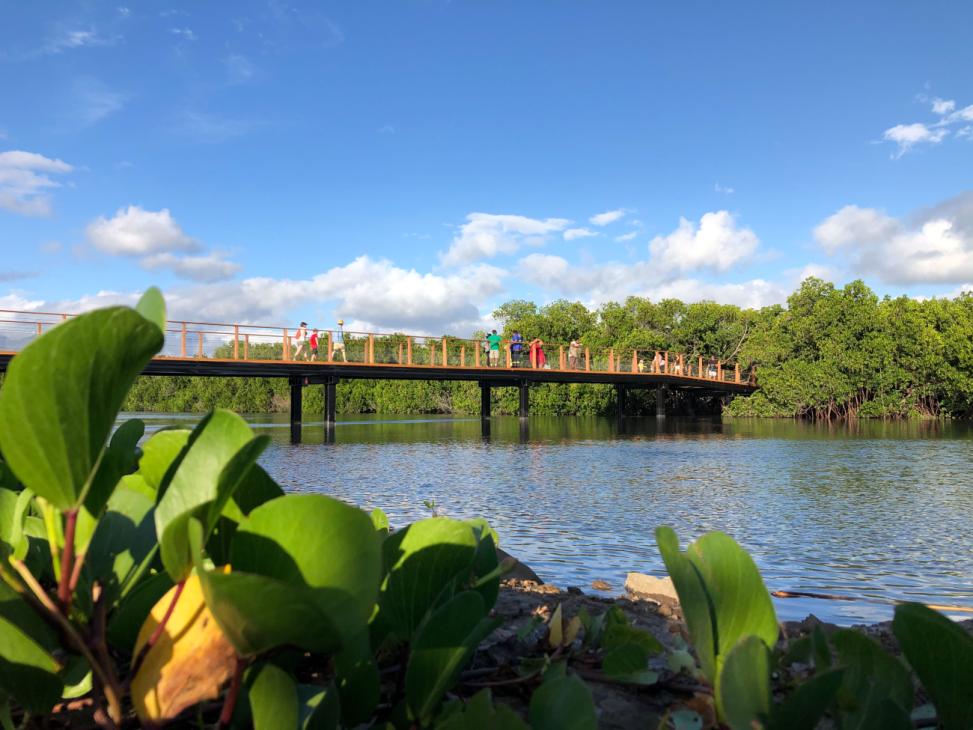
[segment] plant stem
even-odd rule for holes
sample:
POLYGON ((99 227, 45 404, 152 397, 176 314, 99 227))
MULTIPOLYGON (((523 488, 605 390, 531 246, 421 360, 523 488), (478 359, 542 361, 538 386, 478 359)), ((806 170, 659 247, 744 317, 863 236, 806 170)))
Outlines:
POLYGON ((154 630, 145 644, 141 649, 133 662, 131 674, 132 678, 136 675, 148 652, 160 638, 173 612, 177 602, 185 586, 186 579, 184 579, 176 584, 172 598, 160 622, 154 630))
POLYGON ((104 668, 96 659, 87 645, 67 618, 58 608, 46 593, 43 588, 22 561, 10 558, 10 562, 35 597, 91 666, 93 672, 102 685, 104 694, 108 704, 108 713, 113 722, 117 724, 122 720, 122 712, 120 699, 110 681, 109 677, 104 668))
POLYGON ((219 720, 219 728, 228 728, 232 720, 239 692, 243 671, 246 661, 237 654, 235 660, 234 672, 231 681, 221 712, 219 720))
POLYGON ((64 549, 61 555, 61 568, 58 583, 58 599, 65 614, 69 613, 72 595, 70 587, 71 577, 74 566, 74 544, 78 512, 77 508, 68 510, 65 514, 66 519, 65 530, 65 542, 64 549))
POLYGON ((103 587, 96 581, 92 589, 92 596, 94 601, 92 621, 91 640, 91 647, 101 664, 107 679, 107 686, 116 697, 121 697, 123 693, 120 683, 115 675, 106 640, 107 624, 107 609, 103 587))

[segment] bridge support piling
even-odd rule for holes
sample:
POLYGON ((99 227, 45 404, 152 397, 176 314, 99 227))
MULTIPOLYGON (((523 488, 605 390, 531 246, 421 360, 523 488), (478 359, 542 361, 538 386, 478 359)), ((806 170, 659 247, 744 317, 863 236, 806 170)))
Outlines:
POLYGON ((481 396, 481 420, 487 420, 490 418, 491 404, 491 386, 488 384, 480 382, 481 396))
POLYGON ((528 383, 522 380, 519 384, 519 417, 523 420, 528 418, 529 414, 529 394, 528 383))
POLYGON ((329 378, 323 385, 323 393, 324 411, 323 415, 325 443, 333 443, 335 439, 336 407, 336 390, 337 378, 329 378))
POLYGON ((656 388, 656 418, 664 418, 666 415, 666 405, 669 393, 669 385, 661 385, 656 388))
POLYGON ((620 423, 625 416, 627 409, 627 389, 625 385, 620 384, 615 386, 616 392, 616 417, 620 423))
POLYGON ((303 384, 301 377, 292 376, 290 379, 290 437, 292 445, 301 443, 302 431, 302 406, 303 384))

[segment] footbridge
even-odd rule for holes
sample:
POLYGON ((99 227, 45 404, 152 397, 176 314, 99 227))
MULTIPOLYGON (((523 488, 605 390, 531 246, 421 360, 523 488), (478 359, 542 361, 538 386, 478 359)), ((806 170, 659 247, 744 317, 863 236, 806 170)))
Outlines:
MULTIPOLYGON (((679 389, 691 397, 716 396, 726 399, 756 390, 755 372, 711 356, 627 347, 590 345, 585 343, 513 342, 504 338, 492 353, 485 339, 349 331, 183 321, 168 321, 162 351, 145 368, 143 375, 275 378, 287 378, 290 386, 291 439, 301 441, 303 387, 321 385, 324 390, 324 419, 326 438, 332 441, 336 414, 336 387, 341 380, 357 379, 460 380, 479 382, 481 390, 481 417, 485 434, 489 433, 491 389, 502 387, 519 388, 519 416, 525 420, 529 414, 529 387, 538 383, 596 383, 612 385, 617 390, 618 418, 624 417, 628 390, 655 389, 657 416, 664 417, 669 391, 679 389)), ((74 315, 63 313, 0 310, 0 372, 5 371, 10 360, 29 342, 74 315)))

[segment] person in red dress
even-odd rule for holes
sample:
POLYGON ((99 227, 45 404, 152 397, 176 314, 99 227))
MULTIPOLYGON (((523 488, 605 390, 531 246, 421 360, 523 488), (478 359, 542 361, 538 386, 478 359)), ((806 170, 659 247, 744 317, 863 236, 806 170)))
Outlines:
POLYGON ((535 369, 541 369, 545 367, 546 363, 546 356, 543 350, 544 341, 539 338, 534 338, 529 344, 531 365, 535 369))

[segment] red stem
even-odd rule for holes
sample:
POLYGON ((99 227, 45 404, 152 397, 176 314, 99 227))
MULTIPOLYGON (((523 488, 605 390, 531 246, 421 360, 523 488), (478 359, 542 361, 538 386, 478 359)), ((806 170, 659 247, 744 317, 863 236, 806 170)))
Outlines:
POLYGON ((133 662, 131 676, 134 676, 138 671, 148 652, 160 638, 173 612, 177 602, 185 586, 185 579, 176 584, 173 596, 161 620, 133 662))
POLYGON ((240 688, 242 675, 245 664, 245 660, 237 655, 235 659, 234 673, 223 705, 219 720, 219 728, 228 728, 232 720, 240 688))
POLYGON ((70 585, 74 564, 74 545, 78 512, 76 508, 66 511, 65 536, 65 546, 61 556, 61 573, 58 586, 58 599, 63 611, 67 615, 70 609, 72 593, 70 585))

